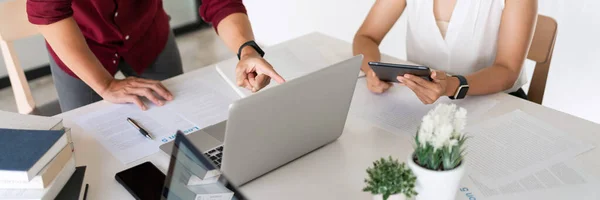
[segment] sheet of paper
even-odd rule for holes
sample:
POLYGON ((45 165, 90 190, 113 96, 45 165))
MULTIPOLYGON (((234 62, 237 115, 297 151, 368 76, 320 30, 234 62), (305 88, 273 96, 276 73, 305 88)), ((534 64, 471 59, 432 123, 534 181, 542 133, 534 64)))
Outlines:
MULTIPOLYGON (((216 91, 208 86, 199 79, 185 79, 187 80, 174 84, 164 84, 170 90, 176 98, 172 101, 161 107, 154 106, 147 111, 147 115, 159 122, 167 122, 163 123, 170 133, 175 133, 178 129, 187 134, 217 123, 227 119, 228 115, 228 107, 236 98, 216 91)), ((161 141, 167 142, 174 138, 162 138, 161 141)))
POLYGON ((497 100, 487 97, 470 97, 466 99, 453 101, 446 98, 440 98, 435 104, 429 105, 424 105, 414 94, 410 89, 400 85, 396 85, 384 94, 375 94, 369 91, 366 86, 366 80, 362 78, 358 80, 351 108, 351 113, 368 121, 384 129, 393 133, 401 133, 414 135, 424 116, 437 105, 441 103, 451 103, 467 109, 469 125, 472 119, 476 119, 487 112, 497 104, 497 100))
POLYGON ((476 199, 564 199, 568 197, 567 199, 596 199, 599 194, 598 191, 593 191, 589 190, 590 186, 598 185, 598 180, 586 173, 579 167, 575 165, 570 161, 566 161, 550 166, 521 179, 495 188, 480 182, 472 177, 467 176, 463 178, 463 183, 457 195, 456 199, 469 199, 470 196, 476 199), (596 198, 585 198, 595 196, 596 198))
POLYGON ((138 108, 130 105, 113 105, 108 108, 83 116, 75 122, 84 129, 86 133, 92 134, 99 143, 114 156, 123 163, 126 164, 157 152, 158 147, 161 143, 159 139, 172 135, 172 132, 168 132, 166 128, 150 117, 138 108), (138 124, 149 132, 154 138, 154 140, 147 139, 141 134, 130 124, 126 120, 128 117, 135 120, 138 124))
MULTIPOLYGON (((162 106, 156 106, 149 102, 145 102, 150 108, 146 111, 142 111, 134 105, 112 105, 107 108, 80 117, 76 121, 86 132, 91 134, 111 153, 124 164, 129 163, 159 151, 159 146, 174 139, 176 131, 181 130, 185 135, 227 119, 229 105, 236 99, 233 95, 215 91, 202 77, 193 77, 185 73, 182 77, 186 80, 169 81, 164 84, 174 94, 175 99, 162 106), (128 117, 136 121, 153 136, 155 140, 150 140, 144 137, 126 121, 128 117)), ((217 71, 211 72, 215 77, 217 71)))
POLYGON ((493 188, 503 186, 529 177, 549 167, 554 167, 556 171, 561 165, 556 164, 569 160, 582 153, 594 148, 592 145, 576 140, 549 124, 539 120, 518 109, 504 115, 467 128, 467 132, 471 137, 467 142, 467 158, 469 175, 481 183, 493 188))

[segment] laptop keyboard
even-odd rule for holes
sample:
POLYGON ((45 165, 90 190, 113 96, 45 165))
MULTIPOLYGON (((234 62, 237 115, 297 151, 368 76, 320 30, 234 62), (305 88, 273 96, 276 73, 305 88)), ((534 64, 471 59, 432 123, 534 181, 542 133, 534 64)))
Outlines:
POLYGON ((223 145, 219 146, 210 150, 209 150, 205 153, 204 154, 212 160, 215 165, 219 168, 221 167, 222 158, 223 150, 223 145))

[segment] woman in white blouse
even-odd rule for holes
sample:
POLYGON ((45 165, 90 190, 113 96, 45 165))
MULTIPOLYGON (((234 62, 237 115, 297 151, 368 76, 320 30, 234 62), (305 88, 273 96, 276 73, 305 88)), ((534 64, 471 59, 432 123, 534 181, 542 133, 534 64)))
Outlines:
POLYGON ((411 75, 399 76, 398 80, 404 85, 410 88, 423 103, 430 104, 442 96, 454 98, 462 98, 466 95, 484 95, 503 91, 525 99, 526 95, 521 88, 526 82, 523 65, 531 40, 537 15, 537 0, 377 0, 355 36, 353 44, 354 54, 363 54, 366 58, 361 68, 367 75, 368 88, 375 93, 385 92, 392 85, 378 79, 366 62, 380 60, 379 44, 402 14, 406 14, 408 19, 407 40, 407 57, 409 61, 427 66, 434 69, 431 82, 411 75))

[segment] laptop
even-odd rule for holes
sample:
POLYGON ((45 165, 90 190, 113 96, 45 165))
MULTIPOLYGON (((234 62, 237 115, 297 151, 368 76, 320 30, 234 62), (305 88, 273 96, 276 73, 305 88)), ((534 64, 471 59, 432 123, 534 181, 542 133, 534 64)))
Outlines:
MULTIPOLYGON (((363 56, 359 55, 349 59, 279 85, 239 100, 230 105, 228 120, 206 128, 188 135, 190 141, 212 161, 229 179, 234 185, 242 185, 321 147, 336 140, 342 134, 355 88, 363 56)), ((162 144, 160 149, 169 156, 173 147, 173 142, 162 144)))

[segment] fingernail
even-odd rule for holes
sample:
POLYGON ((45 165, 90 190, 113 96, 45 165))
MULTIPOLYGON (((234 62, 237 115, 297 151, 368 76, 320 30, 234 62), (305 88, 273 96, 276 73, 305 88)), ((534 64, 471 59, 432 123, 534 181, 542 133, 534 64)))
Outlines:
POLYGON ((143 111, 147 110, 147 107, 146 106, 142 106, 142 110, 145 110, 143 111))
POLYGON ((162 100, 158 100, 160 101, 158 102, 160 106, 164 105, 164 102, 162 100))
POLYGON ((404 77, 406 78, 410 78, 411 75, 409 74, 405 74, 404 77))

